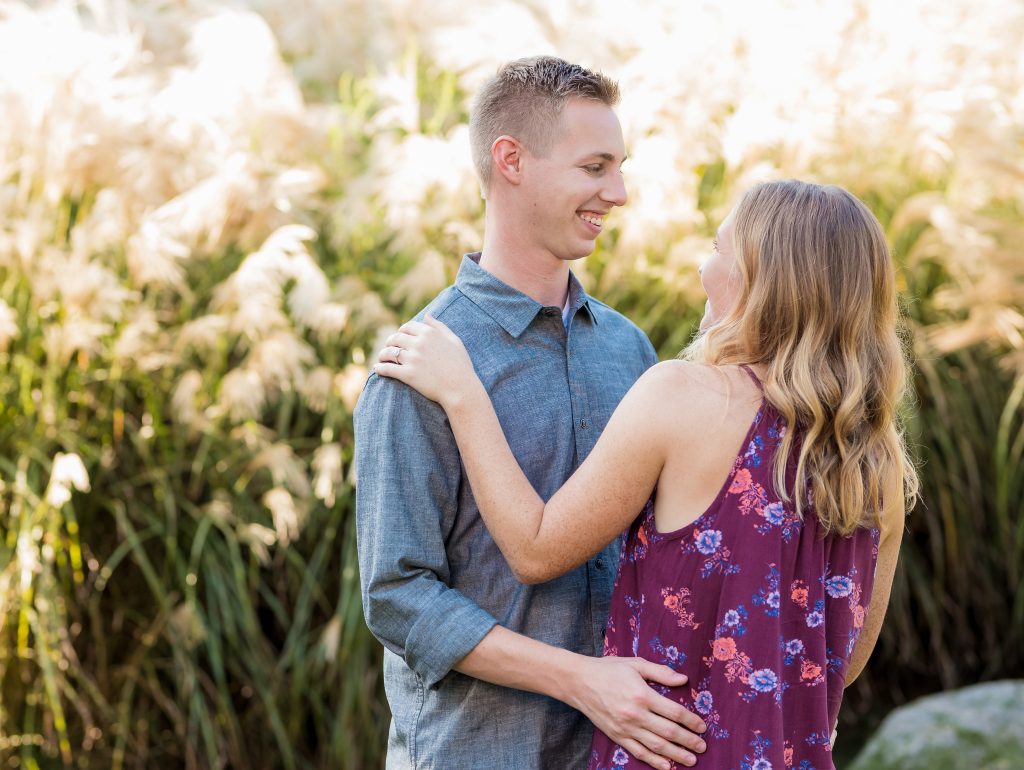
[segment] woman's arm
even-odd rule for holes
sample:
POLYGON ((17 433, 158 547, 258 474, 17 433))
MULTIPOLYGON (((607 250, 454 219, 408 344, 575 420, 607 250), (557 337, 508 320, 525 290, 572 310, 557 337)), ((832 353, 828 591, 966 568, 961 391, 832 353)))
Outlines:
POLYGON ((488 396, 457 336, 430 318, 427 324, 408 324, 388 342, 402 353, 386 348, 375 371, 401 380, 442 405, 446 409, 481 515, 518 579, 530 583, 543 582, 566 572, 590 558, 618 536, 636 516, 651 494, 666 459, 667 433, 662 415, 669 396, 668 382, 658 365, 647 372, 625 396, 586 461, 545 505, 524 474, 509 447, 488 396))
MULTIPOLYGON (((886 612, 898 559, 898 555, 904 527, 904 514, 901 506, 886 512, 883 522, 875 571, 871 600, 866 611, 864 624, 850 659, 844 685, 848 687, 862 672, 877 642, 886 612)), ((902 494, 889 499, 897 499, 902 502, 902 494)))

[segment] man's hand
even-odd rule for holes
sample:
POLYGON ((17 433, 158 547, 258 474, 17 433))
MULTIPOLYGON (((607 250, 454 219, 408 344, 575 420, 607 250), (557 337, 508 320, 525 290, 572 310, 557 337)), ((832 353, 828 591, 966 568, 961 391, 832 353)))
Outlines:
POLYGON ((679 704, 657 693, 647 682, 677 687, 687 683, 687 677, 668 668, 640 658, 620 658, 616 657, 588 658, 578 658, 578 673, 565 700, 588 717, 596 727, 638 759, 655 767, 670 770, 672 761, 685 766, 693 766, 707 746, 699 734, 707 730, 703 720, 679 704))

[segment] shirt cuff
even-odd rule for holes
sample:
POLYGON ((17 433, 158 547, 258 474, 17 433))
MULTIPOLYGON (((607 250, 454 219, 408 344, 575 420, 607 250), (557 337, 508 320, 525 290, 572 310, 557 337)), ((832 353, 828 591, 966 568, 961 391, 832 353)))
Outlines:
POLYGON ((445 591, 430 607, 420 613, 407 638, 405 650, 406 664, 425 680, 427 686, 432 687, 445 677, 459 661, 472 651, 497 623, 490 614, 471 601, 451 591, 445 591))

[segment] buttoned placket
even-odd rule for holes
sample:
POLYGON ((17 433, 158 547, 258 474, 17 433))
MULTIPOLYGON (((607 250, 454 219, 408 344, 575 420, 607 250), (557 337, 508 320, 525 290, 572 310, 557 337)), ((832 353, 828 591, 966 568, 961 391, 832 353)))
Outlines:
MULTIPOLYGON (((591 423, 586 374, 581 363, 581 357, 574 355, 574 325, 580 330, 575 336, 575 340, 579 340, 581 334, 587 334, 575 320, 579 313, 579 308, 571 316, 563 338, 566 361, 567 376, 574 427, 574 437, 576 448, 575 470, 596 444, 597 434, 591 423)), ((598 604, 596 587, 608 580, 608 571, 613 565, 609 565, 602 552, 587 562, 587 572, 591 631, 596 655, 602 655, 606 620, 598 604)))

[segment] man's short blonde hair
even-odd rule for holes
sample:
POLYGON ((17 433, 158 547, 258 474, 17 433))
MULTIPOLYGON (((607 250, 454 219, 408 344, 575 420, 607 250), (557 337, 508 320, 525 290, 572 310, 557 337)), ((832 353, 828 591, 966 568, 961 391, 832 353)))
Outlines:
POLYGON ((617 83, 604 75, 549 55, 514 60, 504 65, 478 92, 472 104, 469 125, 473 160, 485 197, 489 187, 492 145, 499 136, 509 135, 523 143, 530 152, 543 157, 549 150, 556 137, 556 130, 562 109, 570 99, 577 98, 597 101, 613 107, 619 102, 619 89, 617 83))

